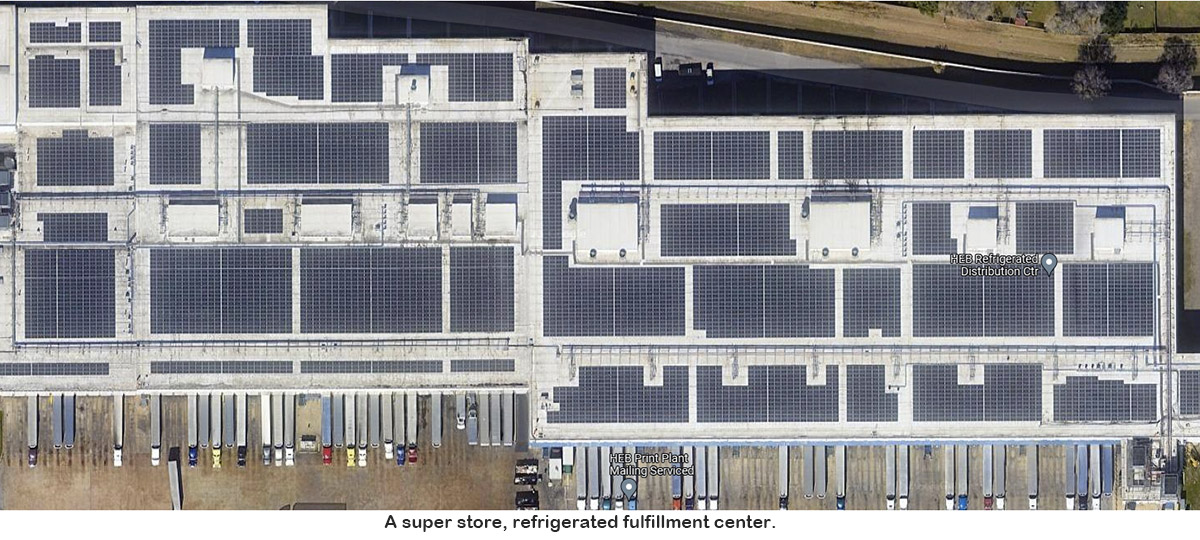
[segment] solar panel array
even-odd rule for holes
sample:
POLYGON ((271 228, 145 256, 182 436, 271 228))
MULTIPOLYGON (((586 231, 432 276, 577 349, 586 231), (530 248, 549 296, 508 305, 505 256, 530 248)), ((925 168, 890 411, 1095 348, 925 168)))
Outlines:
POLYGON ((643 368, 639 366, 587 366, 578 368, 578 386, 556 386, 553 390, 553 397, 559 409, 547 411, 547 422, 552 423, 675 423, 688 421, 688 366, 666 366, 662 368, 661 386, 645 384, 643 368))
POLYGON ((693 321, 695 330, 706 330, 707 338, 818 337, 835 337, 835 273, 833 269, 814 269, 804 265, 700 265, 693 267, 693 321))
POLYGON ((1200 415, 1200 370, 1179 370, 1179 411, 1181 415, 1200 415))
POLYGON ((886 382, 885 365, 846 365, 846 392, 847 422, 894 422, 898 420, 898 394, 886 392, 886 382))
POLYGON ((182 73, 181 48, 237 48, 240 41, 240 21, 233 19, 216 20, 182 19, 161 19, 148 21, 149 35, 148 49, 149 65, 149 103, 153 105, 190 105, 194 103, 194 85, 182 83, 182 73))
POLYGON ((514 304, 515 292, 514 278, 515 268, 514 248, 510 246, 478 246, 474 247, 450 247, 450 332, 511 332, 514 328, 515 308, 514 304))
POLYGON ((789 180, 800 180, 805 178, 804 171, 804 131, 778 131, 777 136, 778 151, 777 149, 778 173, 780 179, 789 180))
POLYGON ((1032 178, 1032 129, 997 129, 995 130, 974 130, 974 178, 1032 178))
POLYGON ((151 185, 195 185, 201 183, 201 125, 197 123, 174 123, 170 124, 149 124, 150 176, 149 181, 151 185))
POLYGON ((957 239, 951 236, 951 204, 947 203, 921 202, 911 204, 912 219, 912 249, 914 255, 940 255, 956 253, 958 250, 957 239))
POLYGON ((317 360, 315 361, 301 361, 301 373, 308 374, 379 374, 402 373, 441 373, 443 369, 443 362, 439 360, 405 360, 379 361, 357 360, 317 360))
POLYGON ((847 130, 843 131, 817 131, 813 133, 812 159, 813 175, 814 179, 900 179, 903 174, 903 132, 899 130, 847 130))
POLYGON ((964 132, 960 130, 913 130, 913 179, 924 179, 964 178, 964 132))
POLYGON ((60 25, 53 22, 31 22, 29 26, 29 43, 80 43, 82 40, 82 30, 81 23, 77 22, 71 22, 64 25, 60 25))
POLYGON ((284 248, 163 248, 150 250, 150 330, 152 334, 196 333, 249 334, 291 332, 292 280, 291 250, 284 248))
POLYGON ((1160 130, 1156 129, 1121 129, 1122 139, 1122 155, 1121 160, 1122 168, 1121 172, 1123 177, 1159 177, 1162 157, 1160 138, 1160 130))
POLYGON ((550 116, 542 119, 543 249, 562 249, 562 204, 561 181, 573 181, 636 180, 640 178, 639 131, 627 132, 625 116, 550 116))
POLYGON ((838 366, 825 367, 826 384, 810 386, 807 382, 807 367, 800 365, 753 365, 746 368, 747 384, 723 385, 721 366, 696 366, 697 422, 835 422, 839 420, 838 399, 838 366))
POLYGON ((355 53, 351 54, 330 54, 331 78, 331 101, 335 103, 362 102, 379 103, 383 101, 383 66, 400 66, 408 63, 408 53, 355 53))
POLYGON ((442 265, 440 248, 339 248, 303 248, 300 253, 300 328, 303 333, 433 333, 442 332, 442 265))
POLYGON ((514 183, 518 181, 517 167, 518 155, 516 122, 463 122, 441 123, 420 123, 420 182, 426 184, 460 183, 467 184, 483 184, 514 183))
POLYGON ((678 267, 568 267, 568 258, 564 256, 546 256, 543 261, 543 332, 545 336, 680 336, 684 334, 685 312, 685 269, 678 267))
POLYGON ((915 337, 1054 336, 1054 281, 1046 275, 1001 277, 961 276, 959 265, 941 264, 919 264, 913 266, 913 332, 915 337))
POLYGON ((108 215, 104 213, 37 213, 37 220, 42 223, 43 240, 47 242, 108 242, 108 215))
POLYGON ((311 19, 252 19, 247 21, 247 45, 254 50, 253 61, 253 90, 271 96, 290 96, 305 100, 321 100, 324 96, 324 56, 312 55, 312 36, 311 19))
POLYGON ((657 180, 766 179, 770 178, 770 133, 766 131, 655 131, 654 136, 654 173, 657 180))
POLYGON ((515 372, 515 359, 464 359, 462 360, 451 360, 451 373, 484 372, 515 372))
POLYGON ((918 422, 937 421, 1039 421, 1041 417, 1041 366, 1037 364, 989 364, 980 368, 983 372, 983 384, 958 384, 958 365, 952 364, 919 364, 913 366, 913 419, 918 422))
POLYGON ((28 61, 28 107, 33 108, 76 108, 80 106, 80 60, 72 58, 56 58, 51 55, 36 55, 28 61))
POLYGON ((122 41, 121 35, 122 25, 120 21, 93 21, 89 23, 88 37, 90 43, 118 43, 122 41))
POLYGON ((1016 253, 1041 253, 1070 254, 1074 253, 1074 202, 1016 202, 1016 253))
POLYGON ((448 97, 450 102, 507 102, 513 100, 513 55, 509 53, 417 53, 416 64, 443 65, 448 66, 448 97))
POLYGON ((193 374, 197 375, 210 374, 288 374, 293 373, 293 363, 288 361, 245 360, 227 361, 194 360, 177 360, 173 361, 152 361, 150 367, 151 374, 193 374))
POLYGON ((660 231, 662 244, 661 255, 665 257, 682 256, 749 256, 796 255, 796 241, 790 237, 790 205, 785 203, 775 204, 670 204, 661 206, 660 231))
POLYGON ((626 107, 626 98, 625 81, 627 77, 625 68, 597 67, 593 71, 594 81, 594 107, 598 109, 622 109, 626 107))
POLYGON ((26 249, 25 254, 25 298, 24 302, 25 324, 25 338, 99 338, 115 336, 115 251, 110 249, 26 249))
POLYGON ((252 209, 244 209, 243 214, 243 231, 247 234, 282 234, 283 230, 283 210, 279 208, 254 208, 252 209))
POLYGON ((1043 133, 1044 176, 1048 178, 1115 178, 1121 176, 1121 131, 1116 129, 1045 129, 1043 133))
POLYGON ((115 49, 90 49, 89 54, 89 106, 120 106, 122 101, 121 84, 121 66, 117 62, 115 49))
POLYGON ((90 363, 40 362, 36 363, 0 363, 0 376, 107 376, 109 372, 109 364, 96 362, 90 363))
POLYGON ((1060 422, 1153 422, 1158 420, 1158 385, 1151 383, 1128 383, 1118 380, 1103 380, 1093 376, 1068 376, 1065 383, 1054 385, 1053 391, 1054 401, 1054 420, 1060 422))
POLYGON ((251 184, 316 184, 387 183, 389 176, 389 128, 387 122, 362 123, 259 123, 247 125, 247 182, 251 184))
POLYGON ((868 337, 872 329, 880 329, 882 337, 899 337, 901 324, 900 293, 900 268, 843 268, 843 337, 868 337))
POLYGON ((1063 265, 1063 331, 1065 336, 1151 336, 1154 331, 1156 291, 1156 267, 1154 263, 1072 263, 1063 265))
POLYGON ((97 186, 114 184, 115 168, 114 142, 112 137, 89 137, 87 130, 63 130, 61 138, 37 138, 37 173, 36 182, 38 186, 97 186))

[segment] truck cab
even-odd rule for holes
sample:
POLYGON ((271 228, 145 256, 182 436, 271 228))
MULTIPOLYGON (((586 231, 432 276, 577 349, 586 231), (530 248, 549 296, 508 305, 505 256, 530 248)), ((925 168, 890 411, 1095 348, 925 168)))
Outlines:
POLYGON ((329 445, 324 445, 322 448, 322 464, 328 465, 332 463, 332 447, 329 445))
POLYGON ((360 444, 357 450, 357 461, 359 467, 366 467, 367 451, 367 446, 365 442, 360 444))
POLYGON ((416 463, 418 459, 418 452, 416 442, 411 442, 413 443, 409 443, 407 450, 407 458, 409 463, 416 463))
POLYGON ((34 447, 29 447, 27 456, 28 466, 31 468, 36 467, 38 459, 38 449, 35 445, 34 447))
POLYGON ((836 499, 836 509, 839 510, 845 510, 845 497, 843 496, 838 496, 836 499))
POLYGON ((356 451, 355 447, 351 445, 346 445, 346 467, 354 467, 356 462, 356 451))
MULTIPOLYGON (((217 469, 221 468, 221 447, 217 444, 213 444, 212 449, 212 455, 213 463, 212 468, 217 469)), ((151 455, 157 456, 157 450, 151 455)), ((155 456, 154 460, 156 461, 158 459, 155 456)))
POLYGON ((246 466, 246 456, 247 452, 246 450, 246 446, 242 445, 237 447, 237 466, 243 468, 246 466))
POLYGON ((160 463, 160 458, 161 448, 158 446, 152 446, 151 451, 151 458, 152 466, 158 466, 160 463))
POLYGON ((787 496, 781 496, 779 499, 779 510, 787 510, 789 501, 787 496))
POLYGON ((114 445, 113 452, 113 463, 114 467, 121 467, 123 462, 123 449, 121 445, 114 445))
POLYGON ((886 510, 895 510, 896 503, 894 495, 887 495, 886 500, 886 510))
POLYGON ((967 495, 958 495, 958 504, 957 506, 958 510, 968 510, 968 499, 967 495))
POLYGON ((198 460, 198 451, 197 447, 193 446, 189 446, 188 451, 188 464, 190 468, 194 468, 197 464, 198 460))
POLYGON ((285 465, 290 467, 295 465, 295 449, 293 445, 289 444, 284 448, 285 456, 285 465))

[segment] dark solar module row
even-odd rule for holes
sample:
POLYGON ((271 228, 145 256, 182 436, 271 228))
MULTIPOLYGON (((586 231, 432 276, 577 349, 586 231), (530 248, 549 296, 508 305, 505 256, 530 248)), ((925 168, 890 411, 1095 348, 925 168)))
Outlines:
POLYGON ((656 131, 654 135, 654 171, 656 180, 758 179, 767 179, 770 175, 770 134, 766 131, 694 131, 656 131))
POLYGON ((559 409, 547 411, 547 422, 552 423, 676 423, 688 421, 688 366, 666 366, 662 368, 661 385, 656 380, 649 386, 644 379, 644 369, 639 366, 585 366, 578 369, 578 382, 576 386, 555 386, 553 392, 553 398, 559 409))
POLYGON ((181 83, 182 73, 181 48, 237 48, 240 41, 240 21, 233 19, 161 19, 148 21, 149 37, 148 46, 149 72, 149 103, 155 105, 190 105, 194 103, 194 85, 181 83))
POLYGON ((166 248, 150 250, 150 321, 152 334, 195 333, 225 333, 246 334, 291 332, 292 302, 292 271, 291 250, 284 248, 213 248, 191 249, 166 248))
POLYGON ((252 124, 247 125, 247 182, 251 184, 309 183, 324 184, 369 183, 387 183, 389 176, 389 124, 381 123, 314 123, 252 124))
POLYGON ((814 269, 801 265, 706 265, 693 267, 694 298, 693 307, 694 329, 705 330, 708 338, 816 337, 835 337, 834 269, 814 269))
POLYGON ((301 333, 434 333, 442 331, 441 248, 308 248, 300 251, 300 303, 301 333))
POLYGON ((625 87, 626 75, 626 68, 612 68, 598 67, 593 70, 594 84, 594 108, 601 109, 622 109, 626 107, 626 91, 625 87))
POLYGON ((115 251, 110 249, 27 249, 25 253, 25 295, 24 302, 25 324, 24 333, 26 338, 98 338, 115 336, 115 294, 116 284, 115 251))
POLYGON ((1159 177, 1161 157, 1159 129, 1049 129, 1044 131, 1044 168, 1046 178, 1107 178, 1130 177, 1159 177))
POLYGON ((1053 389, 1054 401, 1054 420, 1058 422, 1153 422, 1158 420, 1158 385, 1153 383, 1127 383, 1117 380, 1103 380, 1093 376, 1067 376, 1065 384, 1056 384, 1053 389))
POLYGON ((511 359, 465 359, 463 360, 451 360, 451 367, 450 371, 453 373, 478 372, 515 372, 515 360, 511 359))
POLYGON ((515 308, 514 304, 515 292, 514 276, 515 268, 514 248, 510 246, 488 246, 484 247, 451 247, 450 255, 450 332, 511 332, 514 328, 515 308))
POLYGON ((114 141, 112 137, 89 137, 86 130, 63 130, 61 138, 37 138, 37 186, 89 186, 114 185, 115 164, 114 141))
POLYGON ((825 367, 826 384, 822 385, 807 385, 807 365, 753 365, 746 368, 747 384, 723 385, 721 366, 700 366, 696 368, 697 422, 835 422, 839 421, 838 400, 838 366, 825 367))
POLYGON ((912 216, 912 249, 914 255, 943 255, 957 253, 958 249, 957 240, 951 236, 951 203, 923 202, 917 202, 910 205, 912 216))
POLYGON ((1074 204, 1071 200, 1064 202, 1017 202, 1016 207, 1016 253, 1030 253, 1034 254, 1053 253, 1059 255, 1074 253, 1074 204))
POLYGON ((186 360, 182 361, 151 361, 151 374, 289 374, 293 372, 293 363, 289 361, 256 361, 252 360, 242 361, 197 361, 186 360))
POLYGON ((1063 330, 1065 336, 1151 336, 1154 331, 1156 292, 1156 263, 1071 263, 1063 265, 1063 330))
POLYGON ((51 55, 36 55, 28 61, 28 107, 33 108, 76 108, 80 106, 80 59, 56 58, 51 55))
POLYGON ((201 183, 201 126, 197 123, 189 124, 176 123, 172 124, 150 124, 149 135, 150 185, 195 185, 201 183))
POLYGON ((402 66, 408 63, 408 53, 360 53, 356 54, 330 54, 331 80, 331 101, 335 103, 360 102, 378 103, 383 101, 383 66, 402 66))
POLYGON ((439 360, 411 360, 389 361, 345 360, 301 361, 301 373, 308 374, 376 374, 399 373, 442 373, 443 362, 439 360))
POLYGON ((122 25, 120 21, 94 21, 89 23, 88 37, 90 43, 118 43, 122 41, 121 35, 122 25))
POLYGON ((991 364, 976 367, 983 372, 983 384, 959 384, 958 379, 959 366, 952 364, 920 364, 913 366, 913 419, 918 422, 935 421, 1039 421, 1041 417, 1042 395, 1041 366, 1036 364, 991 364))
POLYGON ((90 49, 89 54, 89 106, 120 106, 122 102, 121 81, 121 66, 117 62, 115 49, 90 49))
POLYGON ((257 208, 243 210, 243 231, 247 234, 282 234, 283 230, 283 210, 278 208, 257 208))
POLYGON ((661 255, 665 257, 686 256, 745 256, 796 255, 796 241, 790 238, 790 205, 784 204, 671 204, 661 206, 660 232, 662 244, 661 255))
POLYGON ((517 138, 517 127, 515 123, 479 122, 433 123, 420 124, 420 182, 426 184, 458 183, 473 184, 514 183, 518 181, 517 170, 518 155, 517 138))
POLYGON ((47 242, 108 242, 108 215, 104 213, 38 213, 36 219, 42 223, 43 240, 47 242))
POLYGON ((31 22, 29 25, 29 43, 80 43, 82 40, 82 30, 81 23, 77 22, 71 22, 64 25, 60 25, 53 22, 31 22))
POLYGON ((1009 129, 1007 130, 975 130, 974 135, 974 178, 1032 178, 1032 129, 1009 129))
POLYGON ((843 273, 843 337, 869 337, 871 329, 879 329, 882 337, 899 337, 901 329, 900 286, 900 268, 844 268, 843 273))
POLYGON ((576 181, 635 180, 640 179, 640 133, 626 131, 626 120, 624 116, 551 116, 542 119, 543 249, 562 249, 562 206, 561 181, 576 181))
POLYGON ((38 363, 0 363, 0 376, 107 376, 109 372, 109 363, 75 363, 53 362, 40 362, 38 363))
POLYGON ((812 134, 812 158, 813 178, 818 179, 897 179, 903 176, 903 132, 898 130, 848 130, 844 131, 817 131, 812 134))
POLYGON ((964 132, 960 130, 913 130, 913 179, 955 179, 964 177, 964 132))
POLYGON ((599 267, 568 267, 568 258, 546 256, 543 265, 543 330, 545 336, 679 336, 684 334, 685 309, 684 268, 658 267, 613 268, 599 267))
POLYGON ((1054 336, 1054 283, 1052 278, 1046 275, 1002 277, 962 276, 958 265, 942 264, 921 264, 913 266, 913 332, 915 337, 1044 336, 1054 336))
POLYGON ((448 97, 451 102, 507 102, 513 100, 513 55, 509 53, 439 53, 429 54, 417 54, 416 64, 443 65, 448 66, 448 97))
POLYGON ((1200 415, 1200 370, 1179 370, 1179 400, 1180 404, 1179 409, 1181 415, 1200 415))

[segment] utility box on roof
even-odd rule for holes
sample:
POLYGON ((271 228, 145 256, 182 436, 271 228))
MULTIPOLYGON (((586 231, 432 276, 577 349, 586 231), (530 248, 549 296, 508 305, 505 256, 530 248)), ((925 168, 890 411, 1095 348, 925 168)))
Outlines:
POLYGON ((575 249, 577 261, 604 260, 621 260, 621 250, 625 251, 625 260, 637 258, 639 241, 638 214, 638 198, 637 194, 621 193, 591 193, 583 192, 577 200, 575 209, 577 228, 575 249), (591 254, 595 249, 595 257, 591 254))
POLYGON ((306 237, 347 237, 352 236, 352 202, 348 199, 319 199, 307 198, 302 201, 301 208, 300 224, 301 234, 306 237))
POLYGON ((469 198, 455 200, 451 209, 451 220, 452 236, 456 239, 468 239, 472 237, 473 225, 473 211, 472 204, 469 198))
POLYGON ((177 200, 168 202, 166 211, 167 231, 168 236, 174 238, 214 237, 219 234, 220 216, 220 206, 216 200, 177 200))
POLYGON ((1094 227, 1094 236, 1093 243, 1095 251, 1103 253, 1120 253, 1124 246, 1126 209, 1122 206, 1105 206, 1096 208, 1094 227))
POLYGON ((997 251, 998 206, 973 206, 968 209, 968 216, 966 230, 965 248, 967 252, 976 253, 989 253, 997 251))
POLYGON ((830 256, 853 255, 870 249, 871 239, 871 209, 872 199, 871 192, 814 191, 810 199, 809 222, 810 237, 809 250, 817 257, 825 256, 824 250, 828 249, 830 256))
POLYGON ((407 207, 407 236, 412 239, 437 239, 439 231, 438 202, 436 197, 412 197, 407 207))
POLYGON ((512 238, 517 236, 517 196, 513 194, 488 194, 485 211, 486 236, 496 238, 512 238))

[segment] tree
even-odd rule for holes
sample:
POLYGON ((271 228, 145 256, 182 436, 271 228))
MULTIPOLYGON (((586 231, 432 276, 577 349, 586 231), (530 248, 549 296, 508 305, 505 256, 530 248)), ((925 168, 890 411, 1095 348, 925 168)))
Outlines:
POLYGON ((1193 78, 1192 74, 1197 64, 1197 53, 1194 45, 1178 36, 1172 36, 1165 41, 1163 51, 1159 58, 1161 65, 1155 82, 1158 87, 1165 92, 1179 94, 1191 89, 1193 85, 1193 78))
POLYGON ((941 10, 945 13, 951 16, 975 20, 985 20, 994 13, 993 3, 989 1, 964 1, 960 2, 941 2, 941 10))
POLYGON ((920 1, 916 2, 913 2, 914 6, 924 15, 932 17, 936 16, 939 10, 939 6, 940 2, 934 1, 920 1))
POLYGON ((1075 73, 1072 85, 1073 91, 1083 99, 1089 101, 1107 95, 1111 89, 1111 82, 1103 68, 1097 65, 1090 64, 1086 65, 1075 73))
POLYGON ((1112 2, 1105 2, 1104 9, 1100 19, 1101 24, 1105 33, 1114 34, 1122 32, 1125 26, 1125 21, 1128 11, 1128 2, 1118 1, 1112 2))
POLYGON ((1056 13, 1046 21, 1045 26, 1048 31, 1065 34, 1093 35, 1101 33, 1102 28, 1100 18, 1104 11, 1104 2, 1092 1, 1064 2, 1056 2, 1056 13))
POLYGON ((1107 36, 1103 34, 1099 34, 1081 43, 1078 50, 1078 62, 1085 64, 1107 64, 1115 61, 1115 54, 1112 46, 1107 36))

